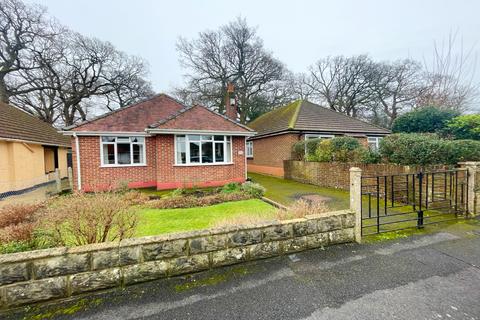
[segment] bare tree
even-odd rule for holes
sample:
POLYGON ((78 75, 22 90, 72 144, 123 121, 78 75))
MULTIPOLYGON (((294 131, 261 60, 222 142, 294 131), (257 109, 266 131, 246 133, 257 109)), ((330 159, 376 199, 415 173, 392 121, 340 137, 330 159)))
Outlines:
POLYGON ((22 77, 19 77, 19 72, 33 70, 39 67, 38 60, 35 53, 40 49, 37 47, 46 48, 40 42, 51 41, 57 35, 63 32, 63 29, 56 24, 53 20, 46 18, 46 12, 45 8, 35 5, 26 5, 18 0, 0 0, 0 101, 8 103, 11 96, 31 92, 37 89, 37 87, 27 86, 22 77))
POLYGON ((180 39, 177 46, 182 66, 188 70, 187 79, 187 88, 177 90, 177 95, 190 100, 210 101, 209 106, 223 113, 224 99, 227 83, 231 81, 235 84, 239 110, 240 122, 245 123, 254 109, 252 102, 261 95, 268 105, 276 103, 270 99, 276 90, 274 83, 282 79, 284 71, 284 65, 274 58, 271 53, 265 50, 262 40, 257 36, 255 29, 248 26, 245 19, 237 18, 237 19, 216 31, 200 32, 198 39, 192 40, 180 39))
POLYGON ((374 92, 374 98, 370 103, 375 118, 382 119, 387 123, 376 122, 382 124, 387 127, 391 127, 394 121, 401 112, 414 106, 417 98, 424 92, 425 88, 422 82, 422 75, 421 64, 414 60, 407 59, 396 61, 392 63, 388 62, 380 62, 375 64, 374 80, 371 87, 374 92), (376 109, 380 106, 380 110, 376 109))
POLYGON ((448 38, 440 44, 434 41, 434 51, 431 63, 424 61, 425 69, 425 87, 426 89, 418 99, 417 106, 434 106, 453 109, 459 111, 467 110, 477 102, 479 97, 479 84, 474 81, 477 60, 474 54, 474 46, 465 51, 462 40, 458 38, 458 32, 448 34, 448 38))
POLYGON ((86 37, 74 32, 67 32, 55 39, 55 45, 46 50, 36 53, 42 68, 20 73, 26 82, 37 90, 15 96, 15 103, 27 111, 37 115, 48 122, 69 126, 80 120, 86 120, 89 114, 103 108, 110 110, 122 107, 151 95, 152 91, 150 85, 143 77, 146 73, 146 65, 140 58, 130 57, 115 49, 110 43, 86 37))
POLYGON ((320 60, 314 65, 310 69, 306 84, 311 88, 314 97, 319 101, 326 104, 330 109, 355 117, 360 115, 363 111, 364 106, 368 104, 374 97, 374 93, 371 87, 374 80, 374 71, 373 63, 369 57, 364 54, 359 56, 347 57, 341 56, 329 57, 320 60))

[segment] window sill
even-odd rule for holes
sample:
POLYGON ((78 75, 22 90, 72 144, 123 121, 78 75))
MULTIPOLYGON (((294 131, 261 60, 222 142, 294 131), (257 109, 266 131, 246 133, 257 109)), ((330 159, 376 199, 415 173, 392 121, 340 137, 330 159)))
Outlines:
POLYGON ((249 159, 253 159, 255 157, 251 156, 247 156, 246 158, 249 159))
POLYGON ((148 165, 146 164, 129 164, 125 165, 101 165, 100 168, 115 168, 132 167, 145 167, 148 165))
POLYGON ((230 163, 207 163, 195 164, 197 163, 191 164, 174 164, 174 167, 186 167, 203 166, 220 166, 231 165, 235 164, 232 162, 228 162, 230 163))

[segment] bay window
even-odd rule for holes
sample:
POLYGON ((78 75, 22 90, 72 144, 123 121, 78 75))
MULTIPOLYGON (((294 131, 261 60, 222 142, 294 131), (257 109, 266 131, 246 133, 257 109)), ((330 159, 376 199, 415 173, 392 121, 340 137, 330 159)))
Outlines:
POLYGON ((117 137, 105 136, 101 138, 101 162, 102 166, 124 166, 145 165, 145 137, 117 137))
POLYGON ((231 136, 215 135, 177 135, 175 138, 175 147, 176 151, 175 158, 175 162, 177 165, 200 164, 214 164, 231 163, 232 159, 231 158, 231 136))

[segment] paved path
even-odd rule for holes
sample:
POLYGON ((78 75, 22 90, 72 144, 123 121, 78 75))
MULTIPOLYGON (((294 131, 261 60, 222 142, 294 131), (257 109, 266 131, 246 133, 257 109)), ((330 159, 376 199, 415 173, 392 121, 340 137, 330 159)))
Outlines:
POLYGON ((360 245, 353 244, 330 247, 324 250, 314 250, 298 254, 201 273, 191 277, 183 277, 147 283, 47 308, 35 308, 11 318, 21 318, 35 315, 39 318, 55 315, 67 319, 277 319, 461 319, 480 319, 480 232, 474 229, 459 233, 443 232, 374 244, 360 245))

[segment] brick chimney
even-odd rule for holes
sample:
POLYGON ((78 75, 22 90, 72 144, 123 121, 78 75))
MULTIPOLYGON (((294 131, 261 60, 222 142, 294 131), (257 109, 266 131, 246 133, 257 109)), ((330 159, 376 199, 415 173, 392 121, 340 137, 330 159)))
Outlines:
POLYGON ((235 121, 237 121, 237 101, 234 93, 235 89, 233 83, 229 82, 227 85, 227 92, 225 102, 225 107, 226 113, 225 115, 229 118, 235 121))

